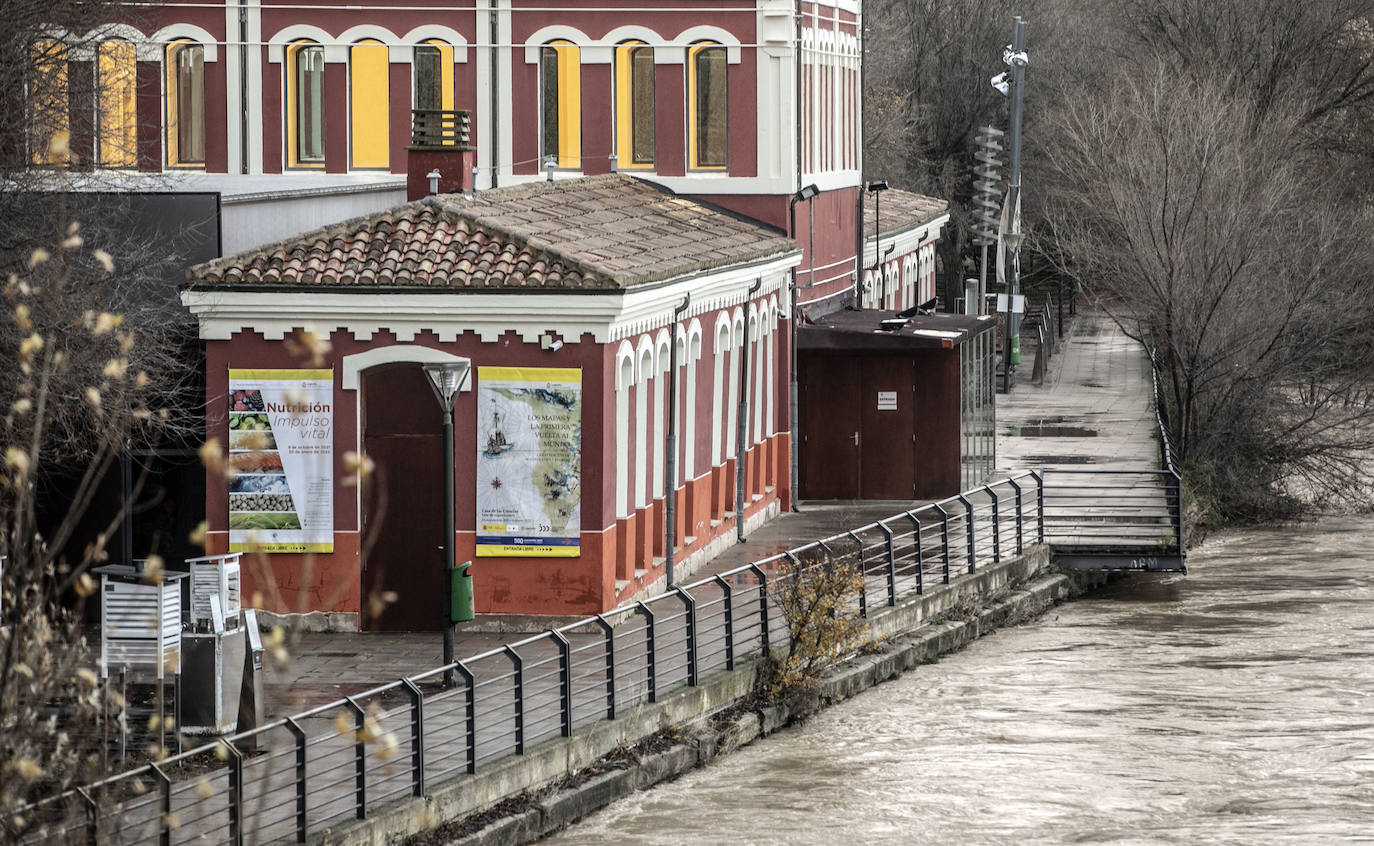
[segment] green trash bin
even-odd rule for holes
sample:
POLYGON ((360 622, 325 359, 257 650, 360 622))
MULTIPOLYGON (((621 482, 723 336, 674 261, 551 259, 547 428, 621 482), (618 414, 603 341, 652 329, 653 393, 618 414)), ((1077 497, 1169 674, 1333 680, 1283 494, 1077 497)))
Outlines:
POLYGON ((473 620, 475 615, 474 609, 473 586, 472 576, 467 572, 473 562, 469 561, 456 565, 450 574, 450 622, 455 623, 473 620))
POLYGON ((1013 336, 1011 340, 1011 363, 1018 366, 1021 362, 1021 350, 1018 336, 1013 336))

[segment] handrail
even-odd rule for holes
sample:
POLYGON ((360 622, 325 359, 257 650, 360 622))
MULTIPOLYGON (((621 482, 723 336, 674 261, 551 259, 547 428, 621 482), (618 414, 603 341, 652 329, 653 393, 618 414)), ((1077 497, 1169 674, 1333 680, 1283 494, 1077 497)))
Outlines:
MULTIPOLYGON (((352 815, 362 816, 379 803, 442 779, 476 771, 484 762, 523 753, 525 745, 553 734, 566 735, 589 721, 607 719, 639 702, 658 700, 667 690, 696 683, 709 672, 729 668, 750 652, 768 654, 779 633, 770 630, 776 594, 792 577, 856 543, 864 587, 856 604, 861 614, 925 591, 929 585, 950 580, 1021 549, 1023 535, 1044 541, 1058 532, 1060 500, 1084 487, 1104 502, 1088 517, 1111 530, 1113 507, 1127 514, 1117 529, 1127 538, 1139 534, 1136 498, 1175 471, 1075 470, 1028 471, 851 529, 633 603, 348 696, 181 753, 84 786, 85 795, 119 802, 118 788, 157 773, 162 780, 192 778, 178 774, 176 765, 215 754, 217 748, 272 748, 266 741, 283 730, 292 734, 298 768, 283 770, 294 782, 298 798, 290 817, 291 830, 302 837, 352 815), (384 770, 374 758, 375 733, 392 724, 410 743, 410 751, 396 751, 384 770), (335 718, 351 727, 346 750, 320 746, 306 767, 303 749, 339 741, 335 718), (455 670, 461 678, 454 687, 426 693, 419 687, 455 670), (594 646, 589 658, 594 670, 574 672, 574 655, 594 646), (551 655, 534 660, 517 651, 538 644, 551 655), (1054 489, 1053 479, 1086 481, 1054 489), (629 627, 617 637, 616 625, 629 627), (325 725, 307 729, 309 720, 325 725)), ((251 839, 264 836, 258 829, 287 823, 246 819, 262 787, 246 775, 233 792, 206 797, 178 796, 208 817, 241 820, 251 839)), ((43 800, 24 810, 38 813, 78 794, 70 792, 43 800)))

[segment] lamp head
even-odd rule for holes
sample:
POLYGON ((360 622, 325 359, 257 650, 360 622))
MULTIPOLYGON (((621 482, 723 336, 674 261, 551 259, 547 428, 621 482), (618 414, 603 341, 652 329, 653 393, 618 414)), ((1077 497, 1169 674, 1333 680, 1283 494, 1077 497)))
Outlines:
POLYGON ((795 195, 797 202, 809 200, 820 193, 817 185, 813 184, 809 184, 801 188, 795 195))
POLYGON ((470 375, 471 363, 465 359, 425 364, 423 368, 430 381, 435 394, 447 414, 451 413, 456 395, 463 389, 470 375))
POLYGON ((880 192, 888 189, 888 182, 885 180, 872 180, 867 185, 867 190, 870 192, 880 192))
POLYGON ((1008 95, 1010 84, 1009 76, 1005 71, 997 75, 992 77, 990 81, 992 87, 1004 96, 1008 95))

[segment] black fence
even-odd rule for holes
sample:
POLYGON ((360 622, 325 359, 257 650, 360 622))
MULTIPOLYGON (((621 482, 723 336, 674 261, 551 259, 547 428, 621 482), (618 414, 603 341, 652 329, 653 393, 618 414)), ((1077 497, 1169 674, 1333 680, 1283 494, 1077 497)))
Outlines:
POLYGON ((229 843, 307 840, 312 833, 367 814, 398 798, 424 796, 431 785, 473 773, 551 737, 566 737, 592 722, 614 719, 625 709, 663 696, 752 655, 766 655, 789 636, 777 603, 782 591, 806 569, 840 560, 857 563, 863 584, 849 605, 862 616, 1022 552, 1027 544, 1046 541, 1057 547, 1178 544, 1177 473, 1164 471, 1067 471, 1026 472, 664 593, 389 684, 164 759, 43 802, 28 813, 31 842, 229 843))

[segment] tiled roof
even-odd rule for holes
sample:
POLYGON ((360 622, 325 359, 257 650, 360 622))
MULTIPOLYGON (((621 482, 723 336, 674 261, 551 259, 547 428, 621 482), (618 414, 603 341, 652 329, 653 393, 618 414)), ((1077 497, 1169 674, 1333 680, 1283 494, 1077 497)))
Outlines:
POLYGON ((943 200, 899 189, 891 189, 881 192, 880 207, 875 209, 874 194, 865 191, 864 210, 864 237, 871 237, 877 233, 877 224, 881 223, 883 233, 890 233, 933 220, 948 211, 948 203, 943 200))
POLYGON ((431 197, 390 210, 358 218, 191 268, 187 276, 193 286, 224 285, 272 286, 623 289, 700 270, 729 266, 792 251, 796 244, 776 230, 693 201, 628 176, 613 174, 552 182, 542 181, 476 193, 470 201, 457 194, 431 197))

